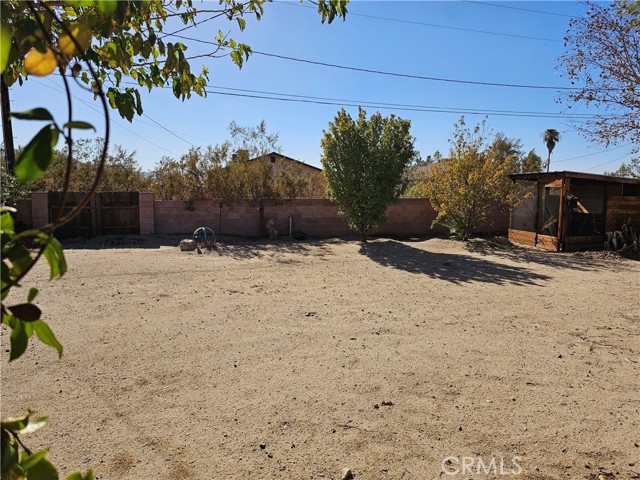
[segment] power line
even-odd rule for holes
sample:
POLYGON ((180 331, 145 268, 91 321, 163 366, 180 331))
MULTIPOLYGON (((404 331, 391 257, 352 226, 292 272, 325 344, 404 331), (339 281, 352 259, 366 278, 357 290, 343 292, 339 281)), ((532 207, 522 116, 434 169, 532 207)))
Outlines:
MULTIPOLYGON (((437 24, 410 20, 387 17, 358 13, 351 12, 350 10, 347 15, 350 17, 360 17, 379 20, 422 26, 460 31, 490 35, 525 39, 559 43, 563 43, 563 41, 555 39, 506 33, 500 32, 481 30, 476 29, 437 24)), ((276 1, 275 4, 287 5, 296 7, 300 6, 308 8, 315 8, 308 5, 299 5, 282 1, 276 1)))
POLYGON ((166 131, 177 138, 190 145, 197 148, 197 145, 187 140, 182 137, 158 122, 146 114, 142 115, 150 120, 159 127, 166 131))
MULTIPOLYGON (((480 109, 456 107, 449 107, 408 104, 349 99, 303 95, 257 90, 212 85, 208 88, 255 94, 257 98, 280 100, 276 97, 285 97, 297 99, 312 100, 320 100, 323 104, 353 106, 371 106, 375 108, 390 107, 413 109, 432 111, 436 113, 453 113, 458 114, 463 113, 467 114, 500 115, 512 114, 516 116, 529 116, 547 118, 569 118, 576 119, 593 117, 589 114, 568 114, 552 112, 544 112, 490 109, 480 109)), ((123 84, 138 85, 136 82, 123 82, 123 84)), ((215 92, 207 90, 207 93, 215 94, 215 92)), ((170 89, 169 85, 161 88, 170 89)))
MULTIPOLYGON (((364 106, 380 109, 389 110, 396 110, 420 112, 457 114, 476 115, 488 115, 514 117, 541 118, 552 118, 556 119, 571 118, 571 117, 555 114, 539 114, 535 115, 523 113, 500 113, 496 112, 490 113, 483 111, 459 110, 449 110, 416 106, 414 107, 394 107, 372 103, 364 106)), ((345 107, 358 107, 363 105, 355 103, 293 98, 286 98, 261 95, 246 94, 226 92, 218 92, 209 90, 205 90, 208 94, 237 97, 278 101, 294 103, 300 103, 324 105, 329 105, 345 107)))
MULTIPOLYGON (((127 131, 135 136, 140 138, 150 143, 158 148, 167 152, 174 156, 180 156, 175 153, 163 147, 143 136, 124 126, 119 123, 114 122, 115 125, 127 131)), ((49 79, 49 81, 55 85, 55 88, 48 85, 33 78, 31 80, 47 88, 60 92, 66 92, 62 88, 57 86, 53 81, 49 79)), ((102 114, 103 112, 88 102, 80 98, 75 95, 71 94, 72 97, 79 101, 98 113, 102 114)))
MULTIPOLYGON (((277 54, 255 50, 251 50, 253 54, 290 61, 339 69, 389 76, 441 82, 497 87, 531 89, 556 90, 554 91, 562 90, 566 91, 571 90, 577 90, 576 88, 568 87, 521 84, 514 84, 465 80, 400 73, 380 70, 372 69, 322 62, 277 54)), ((217 42, 208 41, 182 35, 174 35, 175 37, 190 41, 219 46, 217 42)))
POLYGON ((530 9, 519 7, 510 6, 508 5, 494 4, 486 2, 470 0, 462 0, 468 2, 466 3, 471 3, 493 7, 510 9, 542 14, 571 18, 579 18, 574 16, 570 15, 553 12, 530 9))
POLYGON ((622 159, 631 155, 630 154, 629 152, 626 153, 614 159, 597 165, 589 168, 585 169, 585 171, 593 170, 595 169, 622 159))
POLYGON ((607 153, 618 149, 627 147, 632 145, 632 143, 628 143, 623 145, 622 145, 609 149, 599 151, 591 153, 573 157, 561 160, 555 161, 554 164, 558 163, 562 163, 568 161, 586 157, 591 156, 598 155, 603 153, 607 153))
MULTIPOLYGON (((149 119, 153 123, 145 122, 142 120, 138 120, 139 122, 144 123, 148 125, 152 125, 158 126, 182 141, 189 144, 194 147, 198 146, 181 137, 185 136, 193 138, 207 142, 208 140, 198 137, 180 132, 175 132, 167 128, 151 117, 147 114, 143 112, 143 116, 149 119)), ((74 95, 72 95, 75 99, 89 106, 90 104, 74 95)), ((139 83, 135 82, 121 82, 124 84, 139 86, 139 83)), ((53 75, 61 76, 59 73, 53 73, 53 75)), ((94 110, 96 108, 92 107, 94 110)))

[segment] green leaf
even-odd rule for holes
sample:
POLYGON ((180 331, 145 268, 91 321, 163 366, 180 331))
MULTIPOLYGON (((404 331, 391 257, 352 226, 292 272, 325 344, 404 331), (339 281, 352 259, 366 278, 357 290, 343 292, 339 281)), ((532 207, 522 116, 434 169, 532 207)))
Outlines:
POLYGON ((94 480, 94 477, 93 472, 90 468, 85 475, 84 475, 79 472, 75 472, 70 475, 65 479, 68 480, 94 480))
POLYGON ((56 349, 58 353, 59 357, 61 357, 63 353, 63 347, 58 341, 50 328, 47 323, 41 320, 38 320, 32 323, 34 330, 42 342, 56 349))
POLYGON ((118 0, 97 0, 98 7, 105 15, 109 15, 113 13, 117 8, 118 4, 118 0))
POLYGON ((81 121, 71 121, 73 122, 64 123, 63 128, 87 129, 91 129, 96 132, 96 128, 94 126, 87 122, 81 121))
POLYGON ((22 459, 20 463, 20 467, 27 472, 45 457, 49 449, 44 449, 30 455, 23 450, 22 455, 22 459))
POLYGON ((14 223, 13 219, 11 215, 7 213, 0 215, 0 231, 3 233, 7 234, 14 233, 14 223))
POLYGON ((52 144, 53 138, 52 125, 47 125, 39 132, 23 150, 14 168, 14 172, 17 178, 23 183, 25 183, 36 180, 43 175, 48 167, 52 157, 52 144))
POLYGON ((17 242, 3 252, 4 256, 10 260, 12 265, 10 273, 14 278, 19 276, 31 264, 32 260, 28 250, 22 245, 17 242))
MULTIPOLYGON (((1 270, 1 276, 2 280, 1 285, 2 283, 2 288, 9 284, 10 269, 9 268, 5 261, 3 260, 0 266, 1 270)), ((5 296, 8 292, 9 291, 5 291, 3 294, 2 299, 4 300, 5 296)))
POLYGON ((28 295, 28 302, 31 303, 36 297, 39 291, 37 288, 33 287, 31 288, 30 289, 28 295))
POLYGON ((41 315, 41 310, 36 306, 31 303, 25 303, 8 307, 8 310, 14 315, 21 320, 25 322, 31 322, 39 319, 41 315))
POLYGON ((7 430, 14 432, 20 431, 28 425, 31 413, 27 413, 29 414, 19 417, 10 417, 3 419, 0 423, 1 428, 7 430))
POLYGON ((24 472, 18 463, 18 455, 19 445, 15 439, 8 440, 10 437, 3 432, 2 436, 1 453, 0 451, 1 459, 1 469, 2 479, 12 480, 24 478, 24 472))
POLYGON ((50 112, 44 108, 39 107, 36 108, 19 112, 12 112, 11 115, 17 119, 28 120, 40 120, 53 121, 54 119, 50 112))
POLYGON ((90 6, 94 4, 94 0, 66 0, 64 4, 75 7, 85 7, 90 6))
POLYGON ((29 417, 28 423, 25 427, 20 429, 16 431, 17 434, 22 435, 28 435, 42 428, 48 423, 49 419, 48 417, 41 417, 33 420, 29 417))
POLYGON ((235 50, 237 51, 232 51, 230 54, 231 58, 236 65, 241 68, 243 63, 242 55, 241 55, 239 51, 235 50))
POLYGON ((10 27, 3 22, 0 28, 0 73, 3 73, 6 68, 8 64, 11 49, 12 39, 12 32, 10 27))
POLYGON ((56 468, 45 458, 41 458, 36 464, 31 467, 28 473, 28 480, 59 480, 59 476, 56 468))
POLYGON ((53 237, 51 237, 43 253, 50 267, 50 279, 64 275, 67 270, 67 266, 61 244, 58 240, 53 237))
POLYGON ((20 357, 26 350, 28 343, 28 336, 25 330, 23 322, 18 319, 14 316, 15 321, 12 327, 12 330, 10 338, 11 347, 10 356, 10 362, 20 357))

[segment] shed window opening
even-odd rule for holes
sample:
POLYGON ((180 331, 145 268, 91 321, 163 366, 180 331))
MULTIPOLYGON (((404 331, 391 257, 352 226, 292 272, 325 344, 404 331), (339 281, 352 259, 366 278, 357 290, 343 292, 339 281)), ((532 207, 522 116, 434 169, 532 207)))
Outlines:
POLYGON ((542 221, 539 233, 543 235, 547 235, 557 237, 558 231, 558 220, 560 205, 560 187, 545 187, 543 191, 542 206, 543 206, 542 213, 542 221))
POLYGON ((596 236, 604 234, 604 200, 605 190, 604 185, 571 185, 570 192, 567 197, 568 215, 568 236, 596 236))
POLYGON ((535 232, 536 228, 536 216, 538 200, 538 193, 537 182, 532 181, 518 183, 518 198, 521 199, 517 205, 511 209, 510 218, 510 229, 530 232, 535 232))

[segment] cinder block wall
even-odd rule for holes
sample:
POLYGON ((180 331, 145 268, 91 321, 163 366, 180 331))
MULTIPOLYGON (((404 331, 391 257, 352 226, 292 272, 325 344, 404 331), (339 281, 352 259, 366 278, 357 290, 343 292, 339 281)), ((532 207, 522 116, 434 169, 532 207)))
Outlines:
POLYGON ((155 232, 154 205, 154 193, 145 193, 141 192, 138 194, 139 198, 139 227, 141 235, 153 235, 155 232))
MULTIPOLYGON (((280 202, 266 201, 262 218, 259 209, 246 200, 227 202, 219 200, 198 200, 189 204, 183 201, 155 201, 153 193, 139 193, 139 211, 140 231, 141 235, 164 234, 190 234, 199 227, 211 227, 217 234, 258 237, 265 231, 260 219, 273 218, 280 235, 289 235, 289 216, 293 218, 293 231, 301 231, 312 237, 352 236, 357 234, 348 228, 347 222, 338 214, 338 206, 327 199, 299 199, 280 202)), ((387 212, 387 221, 371 235, 407 237, 422 237, 446 234, 447 230, 441 226, 430 227, 436 215, 427 199, 402 199, 390 206, 387 212)), ((31 210, 25 201, 22 210, 26 211, 20 217, 27 227, 41 227, 48 222, 47 193, 32 193, 31 210)), ((492 220, 479 228, 477 233, 506 232, 508 227, 508 211, 496 209, 490 216, 492 220)))
POLYGON ((48 224, 49 220, 48 192, 33 192, 31 196, 32 216, 32 228, 40 228, 48 224))
POLYGON ((220 209, 221 200, 196 200, 190 206, 187 202, 168 200, 166 201, 154 201, 154 229, 156 234, 182 234, 193 233, 198 227, 210 227, 218 234, 221 225, 223 234, 228 234, 251 237, 259 235, 259 212, 256 207, 251 206, 248 201, 237 201, 230 204, 224 203, 220 209))
POLYGON ((13 215, 16 228, 26 228, 24 229, 32 228, 33 223, 32 220, 32 202, 29 198, 24 200, 20 200, 16 203, 15 207, 17 211, 13 215))

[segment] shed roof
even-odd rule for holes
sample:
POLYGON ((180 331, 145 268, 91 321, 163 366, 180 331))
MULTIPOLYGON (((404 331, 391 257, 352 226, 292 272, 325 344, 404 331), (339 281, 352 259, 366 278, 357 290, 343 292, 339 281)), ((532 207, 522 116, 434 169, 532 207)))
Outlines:
POLYGON ((599 181, 616 183, 635 184, 640 184, 640 179, 604 175, 581 172, 561 171, 554 172, 538 172, 514 174, 508 175, 513 181, 520 180, 540 181, 551 180, 561 178, 575 178, 599 181))

